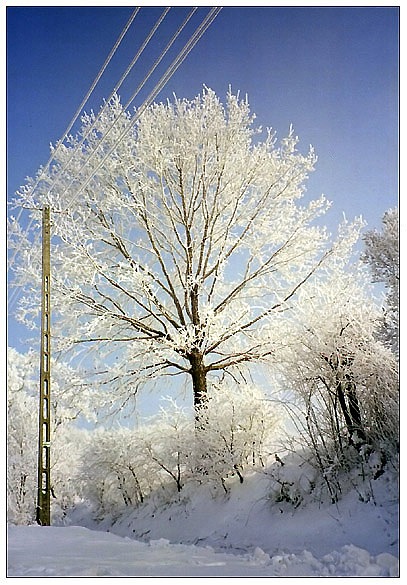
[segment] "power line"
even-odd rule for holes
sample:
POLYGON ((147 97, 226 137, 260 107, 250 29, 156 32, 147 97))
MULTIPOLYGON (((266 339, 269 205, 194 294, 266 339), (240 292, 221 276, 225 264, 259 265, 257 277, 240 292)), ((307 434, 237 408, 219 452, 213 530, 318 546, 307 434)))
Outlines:
POLYGON ((96 86, 103 74, 114 55, 123 38, 131 25, 140 9, 138 6, 133 12, 122 31, 96 77, 75 113, 73 117, 58 143, 56 147, 44 168, 41 174, 36 181, 32 190, 33 191, 37 188, 46 171, 50 166, 61 146, 65 138, 72 128, 75 122, 81 113, 90 96, 93 92, 96 86))
POLYGON ((171 7, 167 7, 160 16, 153 27, 138 51, 120 80, 113 90, 112 94, 116 93, 119 88, 137 61, 147 45, 168 13, 171 7))
MULTIPOLYGON (((127 128, 124 129, 117 140, 88 178, 80 187, 69 203, 64 209, 65 213, 70 208, 77 199, 80 194, 87 186, 100 168, 136 123, 146 109, 151 103, 182 63, 191 51, 207 29, 219 13, 222 7, 211 8, 211 10, 190 38, 187 44, 173 61, 147 98, 143 103, 127 128)), ((98 150, 96 148, 89 157, 81 169, 82 171, 98 150)), ((72 180, 62 195, 66 192, 73 183, 72 180)), ((114 124, 108 130, 105 136, 109 133, 114 124)), ((102 140, 98 147, 102 144, 102 140)))
MULTIPOLYGON (((119 37, 87 94, 78 109, 63 136, 40 175, 37 179, 31 191, 32 194, 38 186, 56 155, 68 133, 79 115, 92 92, 102 75, 135 17, 139 11, 139 6, 132 14, 125 27, 119 37)), ((112 91, 108 99, 77 147, 78 149, 83 144, 107 106, 109 101, 125 80, 169 11, 171 7, 166 7, 154 25, 124 73, 112 91)), ((59 173, 54 179, 45 196, 45 199, 49 195, 60 177, 76 154, 74 150, 71 155, 65 163, 59 173)), ((15 299, 19 294, 16 288, 11 295, 9 301, 10 308, 14 305, 15 299)), ((173 42, 190 18, 195 10, 194 9, 178 30, 172 41, 173 42)), ((11 260, 8 266, 12 266, 21 247, 17 247, 11 260)), ((26 236, 33 223, 32 217, 25 231, 26 236)), ((21 208, 17 218, 17 223, 21 216, 23 209, 21 208)), ((34 244, 38 242, 39 238, 39 232, 34 240, 34 244)), ((108 133, 117 121, 116 119, 109 129, 108 133)), ((151 74, 150 73, 141 86, 142 87, 151 74)), ((165 54, 164 52, 159 60, 159 62, 165 54)), ((164 51, 167 52, 169 45, 164 51)), ((73 183, 74 179, 68 187, 73 183)))
MULTIPOLYGON (((155 33, 169 11, 171 8, 166 8, 160 16, 153 27, 122 76, 110 94, 105 103, 84 135, 79 143, 76 147, 76 150, 80 148, 94 128, 97 122, 100 118, 107 107, 109 102, 113 96, 121 86, 140 57, 149 42, 155 33)), ((60 170, 57 177, 55 177, 45 196, 46 199, 58 181, 58 176, 61 176, 77 153, 74 149, 71 155, 60 170)), ((119 116, 112 124, 109 128, 107 133, 102 139, 98 146, 100 146, 113 126, 118 122, 119 116)), ((184 25, 177 30, 177 36, 182 29, 184 25)), ((125 109, 131 102, 132 100, 125 105, 125 109)), ((145 81, 142 82, 141 87, 144 85, 145 81)), ((132 99, 136 96, 134 93, 132 99)), ((184 22, 186 23, 190 17, 184 22)), ((149 75, 144 79, 148 79, 149 75)), ((71 183, 68 187, 69 188, 73 181, 71 183)), ((32 191, 36 188, 34 187, 32 191)))
MULTIPOLYGON (((106 60, 102 68, 75 114, 71 122, 43 170, 31 190, 31 194, 35 191, 61 146, 65 138, 78 117, 96 85, 114 54, 127 31, 140 9, 139 6, 133 13, 130 18, 106 60)), ((121 86, 127 77, 169 11, 171 7, 166 7, 154 25, 119 81, 112 91, 109 97, 91 125, 77 146, 77 150, 83 144, 89 135, 106 108, 109 101, 121 86)), ((75 155, 75 149, 54 179, 45 196, 46 199, 56 184, 60 175, 64 172, 75 155)), ((196 9, 193 9, 188 17, 175 34, 171 43, 172 44, 190 18, 196 9)), ((13 264, 19 249, 18 247, 9 263, 9 267, 13 264)), ((27 234, 33 222, 32 218, 28 225, 25 233, 27 234)), ((21 209, 17 217, 17 222, 20 219, 23 209, 21 209)), ((160 61, 169 48, 168 44, 159 61, 160 61)), ((108 134, 117 121, 116 119, 108 130, 108 134)), ((139 91, 151 74, 150 73, 138 90, 139 91)), ((34 243, 38 242, 39 234, 38 234, 34 243)), ((8 303, 13 304, 12 297, 8 303)), ((136 96, 134 93, 132 99, 136 96)))
MULTIPOLYGON (((193 8, 179 27, 170 40, 165 48, 161 53, 135 91, 127 102, 123 107, 123 111, 112 123, 108 128, 101 140, 95 149, 79 170, 81 172, 96 153, 98 148, 101 146, 126 110, 134 100, 153 73, 193 15, 198 8, 193 8)), ((84 142, 94 127, 97 121, 106 108, 109 101, 120 86, 125 77, 124 75, 119 83, 114 89, 103 107, 77 146, 78 149, 84 142)), ((166 11, 159 20, 153 30, 150 34, 147 41, 143 45, 143 50, 154 33, 168 11, 166 11)), ((62 168, 60 174, 65 171, 69 163, 76 155, 74 150, 68 160, 62 168)), ((131 65, 127 70, 126 76, 142 52, 139 51, 131 65)), ((64 190, 62 196, 67 192, 74 182, 75 177, 64 190)), ((45 197, 51 193, 53 187, 57 181, 56 177, 45 197)), ((113 149, 121 142, 119 137, 119 141, 115 143, 113 149)), ((65 210, 66 212, 72 204, 72 201, 65 210)), ((172 65, 179 59, 179 55, 172 65)), ((168 68, 166 74, 168 81, 168 68)), ((199 30, 202 25, 206 20, 200 25, 199 30)), ((162 89, 164 84, 160 84, 162 89)))
MULTIPOLYGON (((184 47, 173 61, 147 98, 143 103, 129 125, 120 135, 118 139, 86 181, 80 187, 64 210, 66 212, 73 204, 79 195, 86 187, 116 147, 117 147, 146 109, 186 58, 199 40, 220 12, 223 7, 217 7, 211 9, 184 47)), ((127 104, 126 107, 130 104, 161 61, 175 40, 192 16, 196 9, 194 8, 173 36, 160 56, 155 62, 152 67, 127 104)), ((149 36, 149 40, 167 13, 169 9, 163 13, 153 31, 149 36)), ((96 152, 97 148, 90 156, 81 169, 83 169, 96 152)), ((108 133, 117 121, 116 119, 98 146, 100 146, 108 133)), ((16 299, 10 299, 9 304, 12 305, 16 299)), ((62 195, 67 191, 72 184, 72 181, 62 195)), ((143 47, 145 47, 148 41, 144 41, 143 47)), ((131 68, 130 66, 126 72, 126 76, 131 68)), ((18 252, 17 248, 13 260, 18 252)), ((133 20, 137 13, 138 9, 134 15, 133 20)))
POLYGON ((159 57, 158 57, 149 71, 130 98, 128 102, 124 105, 124 110, 128 108, 140 91, 155 70, 175 41, 195 12, 196 12, 197 8, 195 6, 191 11, 172 37, 167 45, 159 57))
MULTIPOLYGON (((63 143, 65 138, 72 128, 75 122, 81 113, 90 96, 93 92, 95 88, 113 57, 127 32, 139 11, 141 7, 137 7, 132 13, 126 24, 122 30, 119 36, 89 89, 75 113, 69 124, 47 162, 43 168, 32 189, 33 193, 45 175, 55 157, 63 143)), ((16 218, 17 223, 20 219, 24 208, 21 208, 16 218)), ((27 235, 33 221, 31 218, 26 230, 27 235)), ((18 252, 17 249, 14 255, 9 264, 12 265, 18 252)))
MULTIPOLYGON (((105 61, 101 69, 74 115, 74 116, 66 130, 63 135, 65 137, 69 132, 72 128, 76 120, 79 116, 93 91, 103 74, 109 64, 121 42, 131 25, 140 9, 138 6, 133 12, 108 56, 105 61)), ((62 142, 63 140, 59 142, 56 151, 62 142)))
POLYGON ((191 51, 207 29, 221 11, 222 7, 217 7, 219 8, 212 9, 199 29, 194 34, 183 51, 173 62, 171 66, 166 73, 161 79, 142 106, 144 111, 169 80, 179 67, 191 51))
MULTIPOLYGON (((51 156, 34 184, 31 191, 32 193, 37 189, 47 170, 56 156, 64 141, 83 109, 89 98, 110 62, 139 11, 141 7, 137 7, 133 12, 119 36, 100 70, 64 133, 58 143, 51 156)), ((170 9, 166 8, 160 17, 148 38, 140 49, 130 65, 122 76, 109 98, 110 99, 124 81, 144 49, 146 45, 170 9)), ((11 294, 8 303, 10 309, 13 306, 19 293, 17 287, 11 294)), ((21 247, 20 245, 15 251, 13 256, 9 262, 9 266, 12 266, 21 247)), ((60 172, 61 173, 65 170, 72 159, 75 153, 73 153, 60 172)), ((32 217, 24 233, 27 235, 33 223, 32 217)), ((53 183, 47 192, 46 196, 50 194, 57 181, 56 177, 53 183)), ((94 127, 94 123, 89 129, 87 135, 83 136, 81 145, 94 127)), ((24 208, 21 208, 15 220, 19 222, 24 208)), ((34 240, 34 244, 38 242, 39 238, 39 232, 34 240)), ((101 111, 98 116, 102 115, 101 111)))

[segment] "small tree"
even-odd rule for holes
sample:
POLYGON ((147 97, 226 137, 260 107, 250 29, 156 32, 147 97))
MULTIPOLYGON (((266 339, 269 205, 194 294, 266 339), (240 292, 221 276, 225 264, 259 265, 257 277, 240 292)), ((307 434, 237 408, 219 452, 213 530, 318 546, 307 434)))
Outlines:
POLYGON ((193 412, 170 398, 164 400, 158 413, 135 428, 116 428, 108 430, 101 428, 86 433, 81 443, 80 460, 76 475, 77 492, 90 507, 96 520, 102 520, 107 516, 118 518, 127 507, 134 508, 153 500, 158 505, 166 504, 189 485, 203 484, 228 491, 227 479, 233 476, 238 477, 242 484, 247 472, 265 465, 269 455, 271 443, 277 433, 280 421, 276 409, 259 389, 247 384, 232 386, 224 382, 215 388, 210 387, 207 405, 203 408, 206 422, 205 432, 195 428, 193 412))
POLYGON ((387 210, 382 219, 383 226, 382 231, 370 230, 364 235, 365 249, 361 259, 370 266, 373 282, 379 283, 383 283, 387 291, 386 303, 387 307, 384 317, 384 325, 381 333, 384 341, 398 356, 399 350, 399 214, 397 208, 387 210))
MULTIPOLYGON (((93 371, 115 388, 115 399, 124 402, 142 386, 162 375, 188 375, 192 383, 194 403, 197 409, 207 400, 208 376, 261 361, 273 351, 273 342, 262 334, 266 322, 271 324, 320 265, 326 253, 326 232, 311 223, 330 207, 324 196, 301 207, 307 176, 313 170, 316 158, 312 149, 304 156, 297 149, 297 139, 292 130, 279 146, 270 130, 261 141, 247 102, 229 93, 224 107, 211 89, 207 89, 193 101, 174 99, 173 103, 155 104, 139 116, 124 112, 117 96, 104 106, 99 116, 83 115, 80 135, 68 138, 55 155, 53 166, 39 171, 37 188, 33 179, 18 192, 17 205, 37 209, 49 204, 53 212, 53 284, 55 327, 61 348, 75 351, 92 343, 98 348, 93 371)), ((37 299, 32 287, 38 280, 39 258, 14 220, 10 223, 11 245, 17 246, 16 284, 29 288, 29 294, 20 304, 20 318, 30 323, 37 316, 37 299)), ((39 212, 33 211, 34 225, 38 228, 39 212)))
POLYGON ((185 408, 180 406, 171 399, 166 399, 159 412, 150 422, 141 428, 142 437, 140 443, 142 449, 150 466, 155 469, 156 474, 165 485, 169 481, 173 486, 175 482, 177 493, 181 491, 186 482, 191 476, 191 467, 194 447, 191 439, 194 424, 192 418, 185 408))

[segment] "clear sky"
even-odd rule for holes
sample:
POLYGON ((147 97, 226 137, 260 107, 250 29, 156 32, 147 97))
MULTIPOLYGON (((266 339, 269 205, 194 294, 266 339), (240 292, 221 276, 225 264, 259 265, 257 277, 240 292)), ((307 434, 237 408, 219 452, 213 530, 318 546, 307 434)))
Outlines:
MULTIPOLYGON (((327 223, 332 231, 345 213, 348 219, 361 214, 371 227, 380 227, 383 212, 398 203, 399 63, 399 10, 398 6, 276 7, 263 5, 255 7, 225 7, 157 98, 160 102, 175 93, 180 97, 192 98, 201 92, 203 84, 210 87, 223 99, 229 87, 247 95, 258 124, 275 129, 280 139, 286 134, 291 122, 300 140, 300 149, 307 150, 312 143, 319 158, 316 169, 308 183, 308 194, 314 198, 323 193, 335 204, 327 223)), ((49 158, 49 142, 54 143, 61 137, 134 9, 123 2, 120 7, 94 6, 37 7, 8 5, 6 9, 7 49, 7 193, 9 200, 17 188, 49 158)), ((85 108, 98 110, 103 99, 108 97, 164 8, 143 6, 85 108)), ((119 93, 125 103, 189 11, 188 7, 178 6, 171 9, 119 93)), ((170 62, 185 43, 209 9, 201 6, 172 53, 132 105, 139 106, 170 62)), ((10 319, 9 344, 16 346, 21 332, 10 319)))

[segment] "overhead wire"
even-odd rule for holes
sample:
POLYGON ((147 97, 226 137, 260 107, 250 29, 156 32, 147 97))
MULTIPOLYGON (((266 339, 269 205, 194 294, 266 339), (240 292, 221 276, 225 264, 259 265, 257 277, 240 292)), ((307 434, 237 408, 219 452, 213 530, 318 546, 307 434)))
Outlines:
POLYGON ((71 120, 58 143, 44 167, 40 175, 37 179, 32 190, 34 191, 38 186, 44 176, 46 171, 50 166, 61 146, 65 138, 71 130, 77 119, 82 112, 84 107, 113 57, 140 9, 138 6, 133 12, 127 22, 101 68, 71 120))
POLYGON ((174 34, 160 55, 156 60, 146 75, 130 98, 126 104, 125 104, 123 109, 126 110, 130 105, 148 80, 151 76, 157 67, 169 50, 177 38, 198 8, 195 6, 187 16, 183 22, 174 34))
MULTIPOLYGON (((145 110, 151 103, 185 59, 222 9, 222 7, 211 8, 211 10, 204 19, 192 35, 182 50, 173 61, 147 98, 140 107, 136 116, 134 116, 129 126, 120 134, 119 138, 103 159, 85 182, 74 195, 65 210, 66 212, 74 203, 80 194, 86 187, 116 147, 118 146, 125 136, 131 129, 145 110)), ((141 84, 138 87, 125 107, 127 107, 133 101, 140 90, 144 85, 170 48, 197 8, 194 8, 181 25, 173 36, 160 56, 155 62, 141 84)), ((137 9, 132 16, 125 31, 121 35, 121 40, 139 10, 137 9)), ((154 30, 143 44, 143 49, 158 27, 157 22, 154 30)), ((120 81, 122 82, 127 75, 134 63, 128 68, 120 81)), ((160 16, 159 25, 166 15, 169 9, 160 16)), ((92 153, 88 160, 92 157, 94 153, 92 153)), ((117 49, 118 43, 115 46, 117 49)), ((88 93, 90 96, 91 90, 88 93)))
MULTIPOLYGON (((46 173, 69 132, 72 128, 75 122, 107 67, 121 42, 135 18, 141 7, 137 7, 133 12, 122 31, 83 100, 52 154, 32 188, 32 193, 36 190, 46 173)), ((170 7, 165 8, 129 65, 117 84, 116 84, 104 106, 83 138, 78 146, 78 149, 86 139, 107 106, 108 102, 121 86, 138 60, 150 40, 155 33, 169 11, 170 7)), ((74 156, 76 151, 74 151, 61 170, 50 187, 45 197, 49 195, 58 180, 58 176, 64 172, 74 156)), ((15 297, 19 295, 17 288, 13 292, 10 296, 8 303, 10 308, 14 305, 15 297)), ((9 262, 9 266, 12 266, 18 253, 21 248, 17 248, 13 256, 9 262)), ((25 231, 26 236, 27 235, 34 221, 32 217, 25 231)), ((17 223, 20 219, 23 209, 22 207, 16 219, 17 223)), ((37 234, 34 244, 38 242, 39 234, 37 234)))
MULTIPOLYGON (((87 179, 80 187, 74 195, 68 204, 64 209, 65 213, 74 204, 82 191, 86 188, 97 172, 103 165, 112 153, 134 126, 141 116, 179 67, 191 51, 207 29, 219 13, 222 7, 217 7, 212 9, 201 23, 177 57, 173 61, 159 81, 140 107, 136 114, 133 117, 130 123, 122 132, 116 141, 87 179)), ((81 171, 97 152, 97 148, 89 157, 81 169, 81 171)), ((69 189, 73 182, 72 181, 64 193, 69 189)))
MULTIPOLYGON (((108 106, 109 102, 116 93, 138 60, 143 51, 165 17, 170 8, 166 8, 147 37, 125 72, 114 88, 90 126, 86 131, 84 135, 76 146, 76 150, 74 150, 59 172, 59 175, 56 177, 46 193, 45 198, 51 193, 53 188, 56 184, 59 176, 63 174, 74 157, 77 150, 82 146, 89 135, 95 127, 98 121, 108 106)), ((175 41, 198 8, 194 7, 189 13, 172 37, 165 48, 155 62, 130 98, 124 106, 122 112, 112 123, 108 128, 97 147, 99 148, 116 124, 121 116, 134 100, 144 86, 175 41)), ((73 183, 75 179, 74 178, 62 194, 63 196, 73 183)), ((78 170, 81 171, 87 162, 78 170)))
MULTIPOLYGON (((38 186, 44 176, 46 171, 50 166, 68 133, 78 117, 96 85, 114 54, 127 31, 139 11, 139 6, 132 14, 101 69, 99 73, 77 111, 75 115, 49 160, 31 190, 32 194, 38 186)), ((171 7, 166 7, 157 20, 139 49, 113 90, 93 122, 76 148, 80 148, 92 131, 113 96, 121 86, 140 57, 146 47, 168 13, 171 7)), ((62 175, 76 154, 75 149, 58 174, 54 179, 45 196, 45 198, 49 195, 58 181, 58 177, 62 175)), ((193 9, 190 14, 173 37, 171 45, 174 41, 189 20, 196 9, 193 9)), ((13 265, 19 250, 18 247, 9 263, 9 266, 13 265)), ((32 217, 24 233, 28 234, 33 222, 32 217)), ((18 222, 21 216, 23 209, 21 208, 16 220, 18 222)), ((170 44, 168 44, 159 61, 164 55, 169 49, 170 44)), ((115 120, 108 131, 108 133, 117 121, 115 120)), ((39 238, 39 234, 36 235, 35 244, 39 238)), ((144 84, 145 80, 139 87, 140 90, 144 84)), ((134 93, 132 99, 126 106, 134 99, 135 95, 134 93)), ((150 73, 145 79, 149 79, 150 73)))
MULTIPOLYGON (((153 64, 130 98, 123 107, 121 114, 110 124, 96 148, 91 154, 79 170, 80 173, 96 153, 97 149, 101 146, 117 123, 120 118, 135 99, 142 89, 157 67, 194 14, 198 8, 194 7, 189 13, 173 35, 162 52, 153 64)), ((77 149, 81 147, 90 133, 94 128, 98 120, 107 107, 110 100, 119 88, 127 75, 136 62, 142 51, 140 50, 134 59, 124 75, 111 93, 108 99, 76 147, 77 149)), ((142 47, 143 50, 165 16, 168 11, 168 9, 157 22, 156 25, 149 35, 142 47)), ((75 149, 59 173, 62 174, 66 169, 69 163, 74 157, 76 152, 75 149)), ((75 181, 74 177, 63 192, 61 198, 67 192, 75 181)), ((57 177, 45 196, 46 197, 50 194, 57 181, 57 177)), ((63 211, 67 211, 71 204, 63 211)))
MULTIPOLYGON (((136 7, 132 13, 114 44, 106 59, 87 92, 68 125, 61 138, 58 142, 50 157, 37 178, 32 189, 32 193, 35 191, 51 165, 62 145, 66 137, 69 133, 90 97, 116 52, 123 39, 138 13, 141 7, 136 7)), ((17 248, 9 263, 10 267, 14 263, 18 250, 17 248)), ((19 222, 24 208, 20 208, 19 212, 16 217, 16 221, 19 222)), ((32 218, 25 231, 27 235, 33 223, 33 219, 32 218)))
MULTIPOLYGON (((86 165, 92 160, 97 151, 110 134, 120 118, 135 99, 176 40, 198 8, 194 7, 190 12, 176 31, 167 44, 165 48, 161 53, 143 79, 124 106, 120 115, 110 124, 96 148, 81 167, 78 172, 83 170, 86 165)), ((109 101, 117 91, 132 68, 137 61, 146 46, 166 15, 169 9, 161 15, 145 41, 118 84, 115 87, 99 113, 77 146, 79 149, 95 126, 97 121, 105 110, 109 101)), ((76 155, 74 150, 68 160, 60 171, 61 175, 66 169, 69 163, 76 155)), ((61 198, 68 191, 75 181, 74 177, 63 192, 61 198)), ((57 180, 56 178, 47 193, 46 198, 50 193, 57 180)), ((67 211, 71 204, 70 202, 64 211, 67 211)))
MULTIPOLYGON (((84 107, 106 69, 113 57, 117 49, 121 43, 124 37, 138 13, 141 7, 136 7, 126 24, 105 61, 103 65, 92 84, 80 105, 74 115, 63 135, 64 139, 66 137, 72 128, 75 122, 82 112, 84 107)), ((63 139, 58 144, 56 150, 50 160, 51 162, 63 141, 63 139)), ((50 161, 45 165, 48 166, 50 161)))
POLYGON ((148 35, 142 44, 131 62, 119 81, 117 85, 113 88, 112 94, 116 93, 119 88, 129 73, 136 63, 146 47, 155 33, 170 10, 171 7, 166 7, 163 12, 158 19, 148 35))

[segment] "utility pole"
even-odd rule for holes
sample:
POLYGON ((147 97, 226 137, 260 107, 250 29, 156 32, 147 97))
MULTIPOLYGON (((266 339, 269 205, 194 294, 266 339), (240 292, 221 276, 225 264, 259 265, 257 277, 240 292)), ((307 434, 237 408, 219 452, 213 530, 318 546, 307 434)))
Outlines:
POLYGON ((50 395, 51 388, 50 379, 50 361, 51 355, 50 348, 50 322, 51 318, 50 301, 50 209, 47 205, 43 208, 42 227, 42 280, 41 323, 40 364, 40 386, 38 464, 38 488, 36 520, 39 525, 50 526, 50 494, 51 490, 50 481, 50 395))

